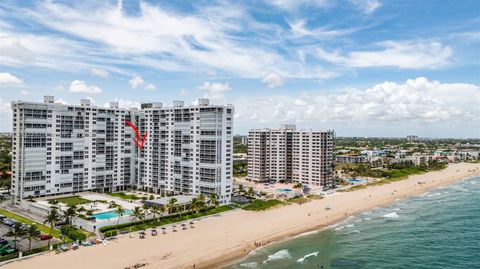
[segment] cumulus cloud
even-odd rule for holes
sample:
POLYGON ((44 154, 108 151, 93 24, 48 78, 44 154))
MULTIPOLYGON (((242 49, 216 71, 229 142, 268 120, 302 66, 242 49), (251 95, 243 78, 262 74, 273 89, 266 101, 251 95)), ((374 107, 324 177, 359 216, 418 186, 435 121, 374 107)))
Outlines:
POLYGON ((157 89, 155 85, 151 83, 147 83, 142 77, 138 75, 134 75, 129 81, 129 85, 130 84, 132 88, 136 89, 140 87, 142 87, 147 90, 155 90, 157 89))
POLYGON ((328 127, 337 124, 341 126, 350 125, 360 125, 363 131, 367 125, 380 124, 384 129, 398 125, 416 123, 425 126, 432 124, 440 124, 446 127, 454 123, 469 124, 480 126, 480 108, 478 104, 480 97, 480 87, 474 84, 454 83, 443 83, 422 77, 399 83, 387 81, 366 89, 349 89, 331 92, 318 91, 314 93, 310 91, 296 96, 281 95, 261 98, 252 98, 239 100, 236 104, 239 115, 237 119, 240 124, 261 125, 257 127, 271 126, 275 127, 284 122, 296 122, 311 128, 328 127))
POLYGON ((23 84, 23 81, 14 75, 11 74, 7 72, 4 72, 0 73, 0 85, 8 85, 10 86, 15 85, 19 85, 23 84))
POLYGON ((142 77, 138 75, 135 75, 129 80, 129 85, 130 83, 131 87, 135 89, 139 87, 140 86, 145 84, 145 82, 142 77))
POLYGON ((262 80, 262 82, 266 84, 268 87, 272 88, 280 86, 284 84, 284 82, 285 78, 280 74, 276 72, 269 72, 262 80))
POLYGON ((354 67, 395 67, 409 69, 436 68, 447 63, 453 53, 449 46, 445 46, 438 42, 425 42, 421 41, 413 42, 409 42, 385 41, 377 44, 382 50, 355 51, 344 54, 338 51, 328 52, 320 48, 317 49, 317 57, 324 60, 337 64, 354 67))
POLYGON ((157 89, 155 85, 151 83, 147 83, 149 84, 145 85, 145 89, 150 90, 156 90, 157 89))
POLYGON ((88 85, 85 81, 79 80, 76 80, 72 81, 69 87, 69 91, 73 93, 82 93, 95 94, 102 93, 102 89, 100 87, 93 85, 88 85))
MULTIPOLYGON (((112 101, 117 102, 119 103, 119 107, 124 108, 129 108, 133 107, 140 108, 141 104, 140 102, 136 101, 121 99, 119 99, 117 98, 112 101)), ((104 107, 109 107, 110 103, 109 102, 104 104, 104 107)))
POLYGON ((102 78, 108 78, 110 74, 109 71, 103 68, 91 68, 90 71, 92 75, 102 78))
POLYGON ((206 92, 204 96, 206 98, 208 98, 214 102, 225 102, 225 92, 231 89, 228 83, 218 83, 204 82, 200 87, 199 85, 199 89, 206 92))

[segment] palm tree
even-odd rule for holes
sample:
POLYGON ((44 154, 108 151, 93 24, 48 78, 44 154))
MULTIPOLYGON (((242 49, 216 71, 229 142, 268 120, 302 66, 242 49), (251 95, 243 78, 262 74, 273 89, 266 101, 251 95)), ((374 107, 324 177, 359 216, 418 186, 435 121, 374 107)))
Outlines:
POLYGON ((239 188, 238 192, 240 193, 244 193, 244 187, 241 183, 239 186, 239 188))
POLYGON ((199 211, 203 211, 201 210, 205 209, 206 203, 206 198, 204 194, 203 193, 199 195, 197 199, 197 210, 199 211))
POLYGON ((248 191, 247 192, 247 196, 253 197, 254 193, 254 191, 253 187, 249 187, 248 191))
POLYGON ((72 205, 67 208, 67 209, 62 212, 63 214, 63 219, 66 221, 67 225, 67 226, 71 226, 72 222, 77 216, 78 215, 76 206, 74 205, 72 205))
POLYGON ((192 198, 191 202, 190 200, 189 211, 192 212, 196 212, 197 207, 198 203, 198 198, 192 198))
POLYGON ((48 246, 50 246, 50 242, 52 235, 53 228, 58 221, 60 220, 60 216, 57 210, 55 209, 51 209, 51 210, 47 216, 45 221, 43 222, 50 224, 50 229, 49 233, 48 246))
POLYGON ((169 216, 172 213, 174 208, 176 207, 175 204, 177 201, 177 199, 173 198, 171 198, 168 202, 167 207, 168 211, 167 209, 169 216))
POLYGON ((14 225, 13 229, 9 229, 11 230, 4 235, 14 237, 14 247, 16 250, 16 245, 19 240, 16 238, 22 238, 26 236, 26 230, 24 229, 22 229, 22 224, 18 222, 14 225))
POLYGON ((297 189, 297 191, 298 193, 299 191, 298 192, 299 188, 301 190, 303 188, 303 184, 299 182, 295 184, 294 184, 293 188, 296 189, 297 189))
POLYGON ((165 213, 167 208, 164 206, 160 206, 159 209, 160 214, 160 218, 162 218, 164 214, 165 213))
POLYGON ((211 193, 209 197, 210 201, 210 202, 213 206, 218 207, 220 203, 219 202, 217 198, 217 194, 216 193, 212 193, 212 195, 211 193))
POLYGON ((150 206, 147 204, 143 204, 142 209, 143 207, 144 215, 144 220, 145 220, 147 216, 151 213, 150 210, 150 206))
POLYGON ((160 207, 157 205, 155 205, 150 208, 150 212, 153 216, 154 221, 157 221, 156 215, 159 214, 161 214, 160 207))
POLYGON ((135 206, 133 210, 131 216, 132 222, 134 222, 139 221, 144 219, 144 213, 140 206, 135 206))
POLYGON ((31 243, 32 239, 33 239, 39 236, 41 232, 40 231, 37 227, 37 226, 33 224, 27 229, 26 234, 26 238, 28 239, 29 243, 28 251, 32 250, 31 249, 31 243))
POLYGON ((120 218, 123 216, 125 210, 121 205, 117 205, 116 210, 115 208, 115 212, 117 215, 118 216, 116 225, 118 229, 118 227, 120 218))

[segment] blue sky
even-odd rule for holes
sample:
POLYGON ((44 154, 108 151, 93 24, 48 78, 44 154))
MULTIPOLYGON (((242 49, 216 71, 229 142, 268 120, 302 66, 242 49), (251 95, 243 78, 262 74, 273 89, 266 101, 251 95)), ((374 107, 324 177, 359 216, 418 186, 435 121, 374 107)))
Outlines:
POLYGON ((209 97, 215 104, 233 103, 236 107, 235 132, 244 135, 249 128, 276 127, 283 123, 295 123, 302 129, 335 129, 338 136, 403 136, 410 134, 432 137, 480 137, 480 1, 446 1, 318 0, 302 1, 280 0, 255 1, 19 1, 4 0, 0 2, 0 109, 1 131, 9 131, 11 127, 10 100, 41 100, 43 95, 54 95, 59 102, 77 104, 81 98, 91 98, 96 105, 102 106, 115 99, 124 107, 137 106, 142 102, 159 101, 169 104, 178 99, 191 103, 200 97, 209 97))

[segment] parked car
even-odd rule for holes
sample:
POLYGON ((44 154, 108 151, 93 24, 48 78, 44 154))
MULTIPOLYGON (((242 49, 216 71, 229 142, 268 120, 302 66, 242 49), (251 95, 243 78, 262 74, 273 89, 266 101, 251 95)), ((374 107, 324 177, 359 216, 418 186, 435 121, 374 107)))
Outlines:
POLYGON ((0 220, 2 220, 6 218, 6 216, 0 214, 0 220))
POLYGON ((6 226, 12 227, 18 222, 12 219, 6 218, 3 220, 3 224, 8 225, 6 226))
POLYGON ((43 234, 40 234, 39 238, 42 240, 47 240, 53 237, 50 236, 50 235, 42 233, 43 234))

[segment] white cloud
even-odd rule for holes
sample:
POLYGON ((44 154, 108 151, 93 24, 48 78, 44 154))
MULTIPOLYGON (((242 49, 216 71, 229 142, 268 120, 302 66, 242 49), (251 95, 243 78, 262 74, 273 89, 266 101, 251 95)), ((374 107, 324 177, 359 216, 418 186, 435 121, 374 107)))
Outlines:
POLYGON ((134 75, 132 78, 132 79, 129 80, 129 85, 130 83, 131 87, 135 89, 145 84, 145 82, 142 77, 138 75, 134 75))
POLYGON ((14 75, 11 74, 7 72, 4 72, 0 73, 0 85, 11 85, 9 86, 15 85, 19 85, 23 84, 23 81, 14 75))
POLYGON ((84 81, 79 80, 76 80, 72 81, 69 87, 69 91, 73 93, 82 93, 95 94, 102 93, 102 89, 97 86, 93 85, 89 85, 84 81))
POLYGON ((145 84, 145 89, 150 90, 156 90, 157 88, 154 84, 150 83, 149 82, 146 86, 145 84))
POLYGON ((380 1, 376 0, 350 0, 352 3, 353 4, 359 8, 364 14, 369 15, 371 14, 383 5, 382 4, 380 1))
POLYGON ((380 50, 355 51, 343 54, 338 51, 328 52, 320 48, 317 51, 317 57, 324 60, 337 64, 354 67, 389 67, 387 66, 409 69, 436 68, 440 66, 445 65, 452 55, 452 49, 437 42, 405 42, 387 41, 376 44, 384 49, 380 50))
POLYGON ((65 105, 69 105, 70 103, 65 100, 66 99, 60 98, 58 99, 57 100, 56 98, 55 103, 59 103, 65 105))
MULTIPOLYGON (((384 82, 367 89, 349 89, 333 91, 309 91, 302 94, 241 98, 236 103, 236 110, 239 115, 236 119, 239 126, 245 126, 249 128, 270 126, 277 127, 280 123, 291 122, 296 122, 305 128, 329 128, 335 126, 356 126, 365 132, 365 126, 377 125, 386 130, 395 126, 403 128, 416 124, 420 125, 419 129, 431 126, 437 126, 444 131, 449 130, 451 125, 458 124, 480 126, 480 108, 478 104, 480 97, 480 87, 474 84, 454 83, 443 83, 422 77, 410 79, 401 84, 393 82, 384 82)), ((436 136, 445 136, 440 133, 436 136)))
POLYGON ((180 92, 179 96, 180 95, 182 97, 188 96, 190 93, 189 91, 185 89, 181 89, 180 92))
POLYGON ((20 93, 22 95, 29 95, 30 92, 26 90, 21 90, 20 93))
POLYGON ((225 102, 225 92, 231 89, 227 82, 223 84, 221 83, 215 83, 205 82, 198 88, 201 90, 206 91, 205 95, 203 97, 208 98, 214 102, 225 102))
POLYGON ((262 80, 262 82, 268 85, 268 87, 272 88, 280 86, 284 84, 284 82, 285 78, 280 74, 276 72, 269 72, 262 80))
MULTIPOLYGON (((141 104, 140 102, 136 101, 121 99, 116 98, 115 100, 114 98, 114 102, 118 102, 119 103, 119 107, 124 108, 129 108, 133 107, 140 108, 141 104)), ((109 107, 109 102, 104 104, 104 107, 109 107)))
POLYGON ((110 74, 108 70, 101 68, 91 68, 90 71, 92 75, 102 78, 108 78, 110 74))
POLYGON ((347 35, 359 30, 359 29, 355 28, 337 29, 333 29, 326 27, 321 27, 313 29, 308 29, 306 25, 307 21, 304 19, 299 19, 301 20, 296 20, 288 23, 294 38, 307 37, 311 37, 322 40, 336 38, 342 36, 347 35))
POLYGON ((35 59, 34 54, 20 42, 20 40, 14 37, 6 35, 0 31, 0 58, 2 59, 2 63, 8 65, 20 65, 28 63, 32 63, 35 59))
MULTIPOLYGON (((229 73, 242 77, 259 78, 270 70, 277 70, 286 76, 300 78, 315 78, 316 72, 310 72, 309 67, 318 68, 312 63, 300 63, 297 58, 278 52, 276 47, 282 44, 288 36, 287 30, 277 24, 257 21, 243 6, 234 4, 199 7, 193 12, 187 14, 172 11, 140 0, 140 9, 137 16, 128 16, 116 5, 109 3, 96 5, 94 11, 88 3, 70 5, 58 2, 44 1, 29 9, 25 8, 17 14, 18 18, 41 24, 45 28, 62 33, 59 37, 51 37, 47 34, 26 34, 19 31, 4 30, 4 34, 17 39, 29 50, 33 52, 36 59, 35 64, 64 70, 66 61, 70 64, 69 69, 91 69, 101 62, 105 64, 110 63, 109 70, 113 72, 127 72, 120 67, 113 71, 114 65, 131 64, 169 71, 229 73), (255 33, 255 45, 243 35, 247 31, 255 33), (79 55, 88 55, 88 57, 79 57, 79 55), (78 38, 68 38, 73 35, 78 38)), ((329 1, 310 1, 300 4, 304 6, 321 6, 329 1)))
POLYGON ((138 75, 134 75, 129 81, 129 85, 130 84, 132 88, 136 89, 140 87, 143 87, 144 89, 152 91, 157 89, 157 88, 154 84, 150 83, 147 83, 142 77, 138 75))
POLYGON ((267 0, 270 4, 285 10, 291 10, 289 11, 296 9, 300 7, 321 8, 330 7, 333 3, 333 1, 323 0, 267 0))

